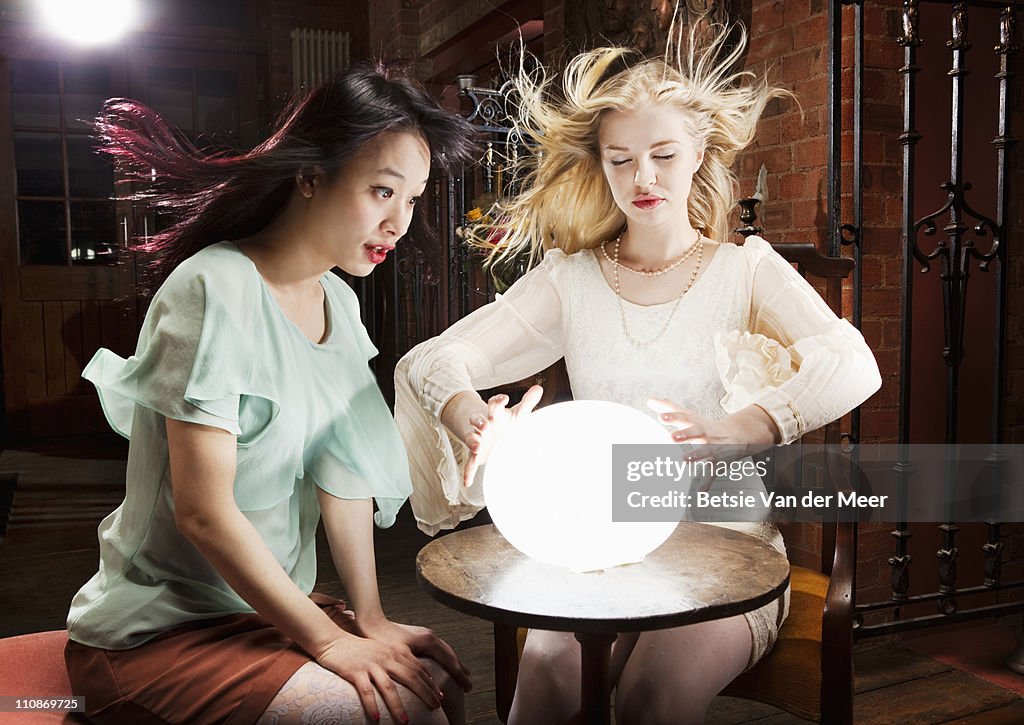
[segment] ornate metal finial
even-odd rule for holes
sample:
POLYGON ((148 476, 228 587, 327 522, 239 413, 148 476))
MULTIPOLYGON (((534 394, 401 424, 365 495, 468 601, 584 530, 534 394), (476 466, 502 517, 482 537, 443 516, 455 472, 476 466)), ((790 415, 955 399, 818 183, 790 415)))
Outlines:
POLYGON ((897 39, 898 44, 902 46, 919 46, 924 42, 920 39, 919 32, 919 4, 918 0, 905 0, 902 16, 902 34, 897 39))
POLYGON ((953 5, 951 18, 952 26, 952 39, 946 43, 947 47, 956 50, 968 50, 971 46, 971 42, 967 39, 968 23, 968 18, 967 14, 968 2, 957 2, 953 5))
POLYGON ((1000 24, 999 42, 994 48, 995 52, 1001 54, 1006 54, 1011 53, 1017 50, 1015 31, 1015 27, 1016 23, 1013 5, 1008 5, 1001 11, 1000 24))

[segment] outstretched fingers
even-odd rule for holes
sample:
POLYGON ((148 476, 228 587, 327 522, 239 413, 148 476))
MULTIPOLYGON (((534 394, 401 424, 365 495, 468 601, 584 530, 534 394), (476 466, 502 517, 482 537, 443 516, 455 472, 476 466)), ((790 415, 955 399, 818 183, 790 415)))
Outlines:
POLYGON ((521 400, 513 409, 518 417, 531 413, 540 401, 543 395, 543 387, 539 385, 533 385, 525 392, 521 400))

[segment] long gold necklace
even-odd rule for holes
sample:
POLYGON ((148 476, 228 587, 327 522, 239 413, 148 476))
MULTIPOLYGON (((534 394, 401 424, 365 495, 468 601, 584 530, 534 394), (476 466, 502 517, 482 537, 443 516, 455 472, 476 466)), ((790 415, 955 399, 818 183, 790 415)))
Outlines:
POLYGON ((630 333, 620 289, 620 282, 618 270, 621 265, 618 261, 621 243, 621 235, 615 240, 614 257, 612 262, 614 289, 617 300, 623 332, 626 339, 633 348, 640 350, 650 346, 659 339, 667 330, 684 296, 694 284, 701 269, 703 248, 703 235, 702 230, 698 230, 698 236, 687 255, 688 256, 696 249, 697 259, 693 270, 686 285, 680 293, 660 330, 651 339, 644 341, 640 341, 634 338, 630 333))
MULTIPOLYGON (((607 261, 615 266, 626 270, 635 274, 647 277, 653 277, 660 276, 675 269, 689 259, 697 249, 700 240, 702 236, 702 231, 697 229, 697 237, 694 242, 678 259, 667 266, 657 270, 648 271, 635 269, 618 261, 608 254, 606 247, 608 242, 602 243, 601 248, 603 254, 607 261)), ((621 242, 621 234, 614 240, 617 245, 621 242)))

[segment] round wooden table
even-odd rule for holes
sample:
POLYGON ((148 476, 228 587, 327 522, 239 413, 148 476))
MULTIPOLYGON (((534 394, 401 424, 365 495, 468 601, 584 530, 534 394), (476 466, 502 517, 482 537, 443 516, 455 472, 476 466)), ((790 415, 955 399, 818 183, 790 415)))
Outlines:
POLYGON ((455 610, 494 622, 496 626, 523 627, 572 632, 581 643, 582 669, 581 705, 585 723, 606 723, 610 721, 608 670, 611 646, 618 632, 655 630, 728 617, 757 609, 780 596, 789 584, 789 561, 765 541, 719 526, 683 521, 665 543, 639 563, 579 574, 531 559, 510 545, 492 524, 446 534, 422 548, 416 559, 417 579, 433 598, 455 610))

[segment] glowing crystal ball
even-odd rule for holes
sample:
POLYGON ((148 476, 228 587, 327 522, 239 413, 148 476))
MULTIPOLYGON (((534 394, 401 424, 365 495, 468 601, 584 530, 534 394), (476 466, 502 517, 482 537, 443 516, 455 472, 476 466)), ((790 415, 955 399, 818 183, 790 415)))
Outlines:
POLYGON ((513 546, 532 558, 581 572, 638 562, 665 541, 679 522, 612 522, 612 444, 671 443, 669 432, 652 417, 625 405, 599 401, 574 401, 547 406, 514 423, 497 442, 484 468, 483 494, 494 525, 513 546))

